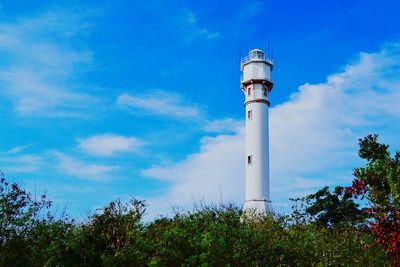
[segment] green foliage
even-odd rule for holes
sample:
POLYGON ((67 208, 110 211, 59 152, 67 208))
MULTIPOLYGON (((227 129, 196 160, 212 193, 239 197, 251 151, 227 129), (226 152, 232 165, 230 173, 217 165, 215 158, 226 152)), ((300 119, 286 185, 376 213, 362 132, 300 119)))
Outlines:
POLYGON ((74 248, 80 250, 82 261, 88 266, 93 266, 93 264, 100 266, 137 266, 143 264, 143 258, 141 250, 136 249, 142 246, 141 234, 144 227, 141 221, 144 214, 146 205, 145 202, 132 199, 127 203, 123 203, 119 200, 112 202, 102 210, 102 214, 96 214, 92 217, 90 222, 81 226, 78 232, 78 243, 74 244, 74 248), (129 248, 136 248, 133 251, 129 248), (131 255, 128 257, 125 255, 131 255))
POLYGON ((290 200, 301 203, 301 208, 294 206, 295 210, 293 215, 297 216, 297 220, 302 217, 304 222, 314 222, 325 227, 332 227, 353 226, 364 223, 367 218, 366 213, 361 209, 359 209, 359 204, 355 203, 351 196, 343 187, 337 186, 332 193, 329 191, 329 187, 326 186, 313 194, 308 195, 302 198, 292 199, 290 200))
POLYGON ((360 156, 368 160, 367 167, 353 170, 356 177, 352 187, 345 188, 337 187, 332 191, 325 187, 313 194, 295 200, 294 212, 288 216, 242 213, 240 208, 233 205, 223 206, 203 206, 190 212, 176 212, 173 217, 161 217, 149 222, 144 222, 143 217, 146 211, 146 202, 132 199, 126 203, 119 200, 112 202, 80 224, 73 221, 66 216, 56 219, 49 211, 51 203, 45 196, 35 199, 17 184, 9 184, 0 176, 0 266, 178 266, 382 266, 397 265, 396 257, 400 242, 399 197, 400 152, 391 157, 387 146, 377 143, 377 136, 369 136, 360 141, 360 156), (351 196, 364 197, 371 203, 371 209, 361 209, 351 196), (393 256, 391 260, 387 257, 388 253, 393 256))
POLYGON ((44 198, 39 202, 32 201, 30 195, 16 185, 9 187, 3 179, 1 199, 2 237, 0 266, 350 266, 387 266, 388 263, 383 250, 375 243, 368 229, 360 228, 350 224, 332 228, 319 224, 293 221, 293 217, 250 214, 242 214, 241 209, 234 206, 204 206, 192 212, 177 213, 171 218, 162 217, 147 223, 142 222, 146 207, 145 202, 132 199, 127 204, 118 200, 110 203, 98 213, 93 215, 84 224, 77 224, 66 217, 55 220, 51 215, 40 216, 38 212, 49 207, 49 202, 44 198))
POLYGON ((354 171, 354 176, 360 181, 364 183, 368 192, 367 199, 373 203, 380 206, 383 209, 392 209, 400 211, 400 152, 397 151, 392 159, 388 150, 389 146, 388 145, 377 143, 378 135, 370 135, 360 140, 360 147, 359 154, 361 158, 367 159, 368 162, 366 168, 356 168, 354 171))
POLYGON ((347 187, 347 191, 357 198, 361 196, 361 199, 365 198, 369 207, 368 214, 371 217, 370 224, 375 240, 385 248, 387 255, 391 257, 393 266, 400 266, 400 153, 398 150, 392 158, 387 145, 378 143, 378 135, 371 135, 359 140, 360 147, 359 152, 360 157, 367 159, 367 167, 354 169, 354 174, 355 178, 351 187, 347 187))
POLYGON ((14 183, 10 185, 1 174, 0 181, 0 266, 23 266, 30 260, 29 241, 32 229, 33 229, 43 221, 47 220, 40 215, 42 211, 50 207, 51 202, 47 200, 46 196, 41 196, 39 200, 33 200, 31 195, 14 183))

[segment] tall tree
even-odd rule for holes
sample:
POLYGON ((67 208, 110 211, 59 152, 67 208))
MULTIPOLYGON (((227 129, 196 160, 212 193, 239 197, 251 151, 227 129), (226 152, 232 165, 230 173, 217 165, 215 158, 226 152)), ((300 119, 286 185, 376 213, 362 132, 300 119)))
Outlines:
POLYGON ((359 151, 359 156, 367 161, 366 167, 353 169, 355 178, 351 186, 346 189, 347 193, 351 194, 357 198, 366 199, 370 208, 367 211, 372 219, 370 223, 377 242, 384 247, 388 255, 390 255, 394 266, 400 266, 400 152, 397 150, 392 158, 388 145, 379 143, 377 135, 369 135, 359 141, 360 148, 359 151))
POLYGON ((304 216, 308 216, 313 221, 320 225, 327 227, 346 226, 353 226, 366 221, 366 216, 362 209, 359 208, 359 204, 355 203, 352 198, 352 195, 345 191, 342 187, 338 186, 331 193, 328 188, 330 187, 326 186, 313 194, 307 195, 306 197, 298 199, 304 203, 304 216))

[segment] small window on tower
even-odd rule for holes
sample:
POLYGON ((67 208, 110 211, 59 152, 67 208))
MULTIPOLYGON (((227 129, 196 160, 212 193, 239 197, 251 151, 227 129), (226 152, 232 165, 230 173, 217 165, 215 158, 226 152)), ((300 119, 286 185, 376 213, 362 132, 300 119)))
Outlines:
POLYGON ((267 94, 267 89, 265 86, 263 89, 263 95, 266 96, 267 94))
POLYGON ((247 158, 247 163, 248 165, 252 165, 252 155, 249 155, 247 158))
POLYGON ((247 119, 250 120, 252 119, 252 110, 249 110, 247 113, 247 119))
POLYGON ((247 91, 247 95, 250 96, 251 94, 251 87, 248 87, 247 91))

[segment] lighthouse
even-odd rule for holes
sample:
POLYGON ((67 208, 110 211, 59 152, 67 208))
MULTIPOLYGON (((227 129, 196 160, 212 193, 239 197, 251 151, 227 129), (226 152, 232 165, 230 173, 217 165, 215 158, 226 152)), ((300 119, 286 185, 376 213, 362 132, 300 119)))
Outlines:
POLYGON ((245 123, 246 127, 245 132, 246 148, 245 167, 246 173, 244 210, 247 211, 251 210, 260 213, 266 213, 271 211, 270 188, 269 165, 269 109, 270 103, 268 98, 273 86, 271 79, 271 73, 273 66, 272 60, 266 56, 262 50, 254 49, 249 52, 248 56, 241 59, 241 69, 242 73, 241 82, 241 89, 245 96, 244 107, 245 105, 245 123))

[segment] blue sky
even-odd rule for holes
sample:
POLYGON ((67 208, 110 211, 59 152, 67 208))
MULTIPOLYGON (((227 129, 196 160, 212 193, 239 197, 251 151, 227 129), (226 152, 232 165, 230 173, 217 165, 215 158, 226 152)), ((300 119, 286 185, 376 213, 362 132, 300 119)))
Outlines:
POLYGON ((194 201, 233 201, 240 204, 244 196, 244 181, 243 96, 239 88, 239 56, 256 47, 266 50, 268 39, 274 50, 274 89, 270 95, 271 194, 275 208, 280 211, 288 210, 288 197, 297 197, 314 191, 324 185, 345 185, 351 182, 351 169, 363 163, 357 159, 357 139, 369 133, 379 133, 383 141, 400 148, 397 136, 400 129, 400 26, 399 1, 173 1, 42 1, 13 0, 0 2, 0 117, 2 124, 0 135, 0 168, 10 180, 21 182, 33 192, 41 193, 46 191, 59 211, 66 206, 71 214, 79 217, 118 197, 124 199, 133 196, 148 200, 150 215, 167 214, 173 206, 190 207, 194 201))

